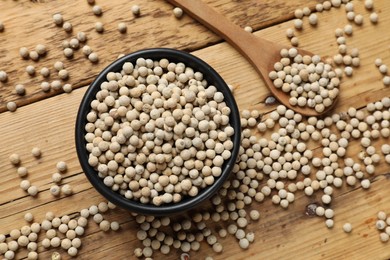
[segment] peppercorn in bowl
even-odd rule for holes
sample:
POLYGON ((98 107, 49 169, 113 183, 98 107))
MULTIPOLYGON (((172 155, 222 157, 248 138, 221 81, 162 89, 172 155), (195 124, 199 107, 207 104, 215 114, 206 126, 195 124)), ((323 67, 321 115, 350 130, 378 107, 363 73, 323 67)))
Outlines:
POLYGON ((81 102, 76 122, 76 148, 80 163, 91 184, 108 200, 130 211, 150 215, 165 215, 183 212, 192 208, 213 195, 229 176, 238 155, 241 131, 238 109, 231 91, 218 73, 204 61, 188 53, 171 49, 158 48, 139 51, 125 56, 115 61, 101 72, 90 86, 81 102))

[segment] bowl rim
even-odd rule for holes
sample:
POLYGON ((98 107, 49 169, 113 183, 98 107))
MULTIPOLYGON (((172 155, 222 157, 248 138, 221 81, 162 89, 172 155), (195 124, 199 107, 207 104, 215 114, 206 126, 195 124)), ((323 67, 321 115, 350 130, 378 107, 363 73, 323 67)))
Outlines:
POLYGON ((204 61, 197 57, 189 53, 175 49, 165 48, 152 48, 150 49, 145 49, 128 54, 116 60, 109 65, 102 71, 98 75, 88 88, 81 101, 77 114, 75 129, 75 139, 77 155, 85 175, 95 189, 109 201, 132 212, 148 215, 162 216, 185 212, 195 207, 202 202, 208 199, 217 192, 229 176, 235 164, 239 150, 241 138, 241 130, 240 117, 235 99, 228 86, 219 74, 209 65, 204 61), (232 137, 233 147, 231 151, 231 157, 223 163, 221 176, 217 177, 213 184, 200 190, 197 196, 191 197, 187 196, 177 203, 162 204, 161 206, 156 206, 152 204, 144 204, 138 201, 127 199, 123 196, 105 185, 95 169, 89 165, 88 160, 89 153, 86 149, 85 130, 86 116, 90 110, 90 102, 94 100, 102 82, 106 81, 106 75, 110 72, 120 72, 124 63, 129 62, 135 63, 138 58, 157 60, 164 58, 176 63, 181 62, 197 71, 201 72, 209 85, 214 85, 224 96, 224 100, 231 111, 229 118, 229 122, 235 131, 232 137))

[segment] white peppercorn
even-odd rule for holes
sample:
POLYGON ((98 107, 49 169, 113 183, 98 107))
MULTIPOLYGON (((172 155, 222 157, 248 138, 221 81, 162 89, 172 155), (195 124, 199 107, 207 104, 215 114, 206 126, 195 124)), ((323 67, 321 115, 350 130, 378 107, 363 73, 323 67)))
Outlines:
POLYGON ((78 249, 72 246, 72 247, 69 248, 67 252, 69 256, 73 257, 77 255, 78 253, 78 249))
POLYGON ((32 213, 29 212, 25 214, 24 217, 25 221, 30 222, 34 221, 33 220, 33 216, 32 213))
POLYGON ((73 49, 78 49, 80 45, 79 40, 76 38, 72 38, 69 42, 69 47, 73 49))
POLYGON ((381 232, 379 236, 380 236, 380 238, 381 242, 385 242, 389 241, 390 237, 389 234, 385 233, 386 232, 381 232))
POLYGON ((325 222, 325 223, 328 228, 332 228, 334 225, 334 220, 332 219, 327 219, 325 222))
POLYGON ((246 32, 252 33, 253 32, 253 28, 249 26, 245 26, 244 29, 246 32))
POLYGON ((22 178, 27 176, 28 172, 27 168, 25 167, 18 167, 17 171, 18 175, 18 176, 22 178))
POLYGON ((350 233, 352 230, 352 225, 350 223, 346 223, 343 225, 343 229, 345 233, 350 233))
POLYGON ((375 12, 373 12, 371 13, 369 18, 370 18, 371 23, 375 24, 378 23, 378 14, 375 12))
POLYGON ((73 57, 73 50, 70 48, 65 48, 63 51, 65 57, 68 58, 68 59, 73 57))
POLYGON ((104 28, 102 23, 100 22, 96 22, 95 26, 95 30, 99 33, 100 33, 104 32, 104 28))
POLYGON ((183 16, 183 10, 181 8, 177 7, 176 6, 173 10, 173 13, 176 18, 179 19, 183 16))
POLYGON ((86 45, 84 45, 82 49, 83 54, 87 56, 92 53, 92 48, 91 50, 90 46, 86 45))
POLYGON ((66 84, 64 84, 62 88, 65 93, 71 93, 73 89, 72 85, 68 83, 66 84))
POLYGON ((243 249, 247 249, 249 247, 249 243, 248 239, 244 238, 243 238, 239 240, 239 246, 243 249))
POLYGON ((364 4, 366 9, 369 10, 371 10, 373 7, 373 0, 365 0, 364 4))
POLYGON ((5 259, 14 259, 15 255, 14 251, 8 250, 10 251, 6 251, 4 254, 5 259))
POLYGON ((39 54, 37 55, 44 56, 46 54, 47 50, 46 51, 46 46, 42 44, 38 44, 35 48, 35 51, 39 54))
POLYGON ((78 32, 77 35, 77 39, 80 40, 78 41, 83 43, 87 41, 87 37, 85 33, 83 32, 78 32))
POLYGON ((27 191, 29 195, 34 197, 35 196, 38 194, 38 188, 35 186, 30 186, 27 190, 27 191))
POLYGON ((295 19, 294 21, 294 25, 295 29, 301 30, 303 26, 303 23, 301 19, 295 19))
POLYGON ((72 188, 69 184, 66 184, 61 187, 61 192, 66 195, 67 195, 67 196, 72 194, 73 193, 73 189, 72 188))
POLYGON ((8 111, 12 112, 16 111, 17 107, 16 103, 12 101, 9 102, 8 101, 6 106, 8 110, 8 111))
POLYGON ((7 73, 5 71, 1 70, 0 71, 0 82, 6 82, 8 78, 7 73))
POLYGON ((127 29, 127 25, 123 22, 122 22, 118 24, 118 31, 121 33, 126 33, 127 29))
POLYGON ((137 5, 133 5, 131 8, 132 14, 135 16, 139 16, 140 14, 140 7, 137 5))
POLYGON ((61 191, 61 188, 57 185, 52 185, 49 190, 52 195, 55 196, 59 196, 61 191))
POLYGON ((53 15, 53 19, 54 23, 58 26, 61 26, 63 23, 63 18, 61 14, 58 13, 53 15))
POLYGON ((72 24, 69 22, 64 22, 62 27, 63 27, 64 30, 68 33, 72 32, 73 28, 72 24))
POLYGON ((102 13, 102 8, 100 6, 96 5, 95 4, 92 8, 93 13, 97 16, 98 16, 102 15, 103 11, 102 13))
POLYGON ((93 63, 97 63, 99 59, 97 53, 93 52, 92 52, 88 55, 88 59, 93 63))
POLYGON ((383 84, 386 86, 390 86, 390 76, 384 76, 383 79, 383 84))
POLYGON ((27 259, 30 260, 37 260, 38 258, 38 253, 34 251, 30 251, 27 256, 27 259))
POLYGON ((355 16, 354 20, 355 24, 360 25, 364 24, 363 23, 363 16, 359 14, 355 16))
POLYGON ((66 162, 62 161, 61 161, 57 163, 56 166, 57 170, 62 173, 66 171, 67 171, 67 166, 66 162))
POLYGON ((63 69, 58 72, 58 77, 63 80, 64 80, 68 79, 69 75, 68 71, 65 69, 63 69))
POLYGON ((115 231, 119 230, 120 226, 118 222, 114 221, 110 223, 111 230, 115 231))
POLYGON ((366 189, 370 188, 371 183, 370 180, 366 179, 365 179, 361 181, 361 184, 362 188, 366 189))
POLYGON ((309 19, 309 23, 314 26, 315 25, 317 25, 318 19, 317 15, 315 13, 311 13, 313 14, 310 14, 309 19))

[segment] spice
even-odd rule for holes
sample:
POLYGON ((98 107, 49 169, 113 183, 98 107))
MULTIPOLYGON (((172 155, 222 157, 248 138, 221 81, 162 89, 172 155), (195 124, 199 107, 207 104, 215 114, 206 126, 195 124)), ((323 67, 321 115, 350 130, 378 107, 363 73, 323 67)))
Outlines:
POLYGON ((35 186, 30 186, 27 190, 27 191, 29 195, 34 197, 35 196, 38 194, 38 188, 35 186))
POLYGON ((97 53, 93 52, 88 55, 88 59, 93 63, 97 63, 99 60, 97 53))
POLYGON ((370 15, 370 19, 371 23, 376 24, 378 21, 378 14, 376 12, 372 12, 370 15))
POLYGON ((53 15, 53 19, 54 23, 58 26, 61 26, 63 23, 63 18, 61 14, 58 13, 53 15))
POLYGON ((46 46, 42 44, 38 44, 35 48, 35 51, 39 54, 37 55, 43 56, 45 55, 47 51, 46 46))
POLYGON ((100 22, 96 22, 95 26, 95 30, 99 33, 102 33, 104 30, 103 24, 100 22))
POLYGON ((65 69, 64 68, 64 64, 60 61, 56 61, 54 64, 54 68, 58 71, 65 69))
POLYGON ((12 112, 16 111, 17 107, 16 103, 11 101, 12 102, 7 102, 6 108, 7 106, 8 111, 12 112))
POLYGON ((62 88, 64 89, 62 90, 66 93, 68 93, 72 92, 73 88, 71 84, 64 84, 62 88))
POLYGON ((55 196, 59 196, 60 192, 61 192, 61 188, 57 185, 52 185, 49 190, 52 195, 55 196))
POLYGON ((86 45, 84 45, 82 49, 83 54, 87 56, 91 54, 92 52, 92 48, 91 50, 90 46, 86 45))
POLYGON ((18 176, 22 178, 27 176, 28 172, 27 168, 25 167, 19 167, 17 170, 18 176))
POLYGON ((69 42, 69 47, 73 49, 78 49, 80 44, 79 45, 79 40, 76 38, 72 38, 69 42))
POLYGON ((30 251, 27 256, 27 259, 30 260, 37 260, 38 258, 38 253, 34 251, 30 251))
POLYGON ((379 66, 379 70, 382 74, 386 74, 388 71, 388 67, 384 64, 382 64, 379 66))
MULTIPOLYGON (((171 82, 172 90, 155 88, 147 92, 132 83, 132 75, 123 75, 133 87, 129 92, 130 97, 122 95, 118 100, 120 106, 126 106, 137 99, 143 92, 147 95, 143 102, 135 104, 136 109, 120 112, 131 122, 122 129, 123 137, 128 138, 130 144, 136 146, 140 143, 141 135, 131 135, 141 127, 141 121, 135 120, 138 112, 137 107, 145 106, 149 108, 141 115, 140 120, 145 120, 145 130, 155 131, 156 136, 162 141, 158 144, 154 144, 155 148, 161 147, 161 149, 166 155, 161 154, 153 155, 155 159, 145 154, 141 153, 129 162, 133 165, 131 171, 142 173, 146 166, 152 171, 160 166, 163 171, 174 171, 176 175, 180 174, 179 166, 188 171, 191 178, 198 178, 198 182, 193 182, 188 178, 184 178, 179 182, 177 177, 160 176, 153 174, 149 177, 138 180, 134 180, 131 172, 128 173, 129 185, 119 187, 123 182, 123 177, 119 175, 111 176, 104 176, 103 183, 114 190, 123 189, 124 196, 129 199, 138 200, 142 203, 151 203, 158 205, 165 203, 175 203, 181 200, 183 195, 194 196, 198 194, 202 178, 206 185, 213 185, 215 177, 220 176, 222 163, 230 157, 230 152, 224 148, 222 142, 230 142, 230 136, 234 133, 233 128, 227 125, 230 109, 222 104, 224 97, 215 87, 207 87, 201 84, 202 75, 181 64, 176 64, 163 60, 154 62, 150 60, 139 58, 135 64, 127 63, 123 64, 123 71, 130 74, 136 69, 142 78, 144 76, 147 84, 156 84, 161 75, 166 75, 166 80, 171 82), (195 113, 180 109, 174 109, 178 101, 170 97, 170 92, 177 93, 190 104, 198 99, 188 83, 197 84, 201 92, 197 95, 208 99, 199 102, 203 104, 209 100, 215 102, 216 115, 213 117, 218 121, 212 122, 213 128, 216 133, 214 137, 209 136, 210 127, 207 115, 204 111, 210 110, 210 107, 205 107, 203 112, 197 104, 193 107, 195 113), (185 149, 184 133, 193 144, 193 149, 199 149, 206 140, 218 144, 217 154, 213 153, 211 149, 205 152, 205 157, 209 156, 212 172, 203 178, 199 173, 204 163, 201 159, 196 162, 199 166, 194 169, 195 163, 195 152, 185 149), (155 160, 159 164, 172 161, 175 165, 169 167, 152 163, 146 164, 150 159, 155 160), (158 185, 154 187, 148 187, 143 184, 148 179, 155 179, 158 185), (190 122, 193 116, 199 123, 185 127, 185 122, 190 122), (155 103, 147 98, 157 94, 161 97, 155 103), (177 149, 175 158, 165 156, 172 153, 173 149, 177 149), (205 140, 195 137, 196 133, 203 134, 205 140), (151 68, 156 74, 147 74, 147 67, 151 68), (172 130, 163 129, 163 124, 167 124, 172 130), (166 194, 156 195, 152 194, 158 194, 163 188, 166 194), (162 106, 165 110, 159 111, 155 109, 162 106), (161 112, 166 115, 164 119, 160 117, 161 112), (174 189, 181 189, 174 195, 174 189), (172 137, 173 132, 178 137, 172 137), (183 71, 190 71, 186 75, 183 71), (175 85, 180 83, 181 87, 175 85), (174 142, 177 148, 173 147, 174 142)), ((105 170, 116 171, 124 161, 124 156, 129 156, 129 152, 118 154, 121 146, 119 142, 101 142, 98 147, 105 150, 109 149, 113 154, 105 166, 99 166, 93 151, 91 151, 89 163, 104 175, 105 170)), ((89 115, 99 112, 109 112, 109 108, 115 103, 115 97, 107 96, 104 102, 95 107, 91 104, 93 109, 89 115)), ((110 91, 119 91, 115 73, 108 73, 106 83, 110 91)), ((107 118, 103 120, 109 125, 115 124, 114 118, 107 118)), ((87 117, 91 123, 100 120, 95 116, 87 117)), ((215 214, 214 219, 220 218, 215 214)))
MULTIPOLYGON (((99 224, 100 229, 105 232, 109 231, 111 226, 110 227, 110 222, 109 222, 106 220, 102 220, 99 224)), ((95 217, 98 215, 93 216, 95 217)))
POLYGON ((363 16, 359 14, 355 16, 354 19, 355 24, 360 25, 364 24, 363 23, 363 16))
POLYGON ((62 258, 60 253, 56 252, 53 252, 51 256, 51 260, 61 260, 61 258, 62 258))
POLYGON ((72 194, 73 193, 73 189, 72 188, 69 184, 66 184, 61 187, 61 192, 66 195, 67 195, 67 196, 72 194))
POLYGON ((78 31, 77 36, 78 41, 83 43, 87 41, 87 37, 85 33, 83 32, 79 32, 78 31))
POLYGON ((8 78, 7 73, 5 71, 1 70, 0 71, 0 82, 6 82, 8 78))
POLYGON ((92 8, 92 10, 94 14, 94 15, 99 16, 101 16, 103 12, 102 13, 102 8, 100 6, 96 5, 95 4, 92 8))
POLYGON ((28 59, 29 57, 29 50, 25 47, 21 47, 19 50, 19 55, 24 59, 28 59))
POLYGON ((269 72, 269 77, 273 82, 275 87, 290 95, 289 103, 294 106, 299 106, 303 107, 307 106, 314 109, 319 113, 325 110, 325 108, 331 106, 334 100, 338 95, 339 91, 338 88, 340 81, 332 70, 331 66, 322 62, 319 56, 316 55, 312 57, 308 56, 301 56, 295 48, 292 48, 288 50, 281 50, 281 60, 274 65, 274 71, 269 72), (316 66, 317 70, 309 74, 308 70, 309 66, 316 66), (301 68, 300 70, 296 69, 297 65, 301 68), (285 81, 288 76, 289 80, 285 81), (309 82, 312 84, 305 84, 309 82), (325 77, 322 75, 328 75, 325 77))
POLYGON ((46 78, 50 76, 50 70, 48 68, 44 67, 40 70, 40 73, 42 76, 46 78))
POLYGON ((118 29, 120 33, 126 33, 127 29, 127 27, 125 23, 122 22, 118 24, 118 29))
POLYGON ((302 29, 303 25, 303 21, 300 19, 295 19, 294 21, 294 25, 295 29, 300 30, 302 29))
POLYGON ((22 180, 20 183, 20 188, 24 190, 25 191, 27 191, 30 187, 31 185, 29 181, 27 180, 22 180))
POLYGON ((72 247, 69 248, 67 252, 69 256, 73 257, 77 255, 78 253, 78 249, 72 246, 72 247))
POLYGON ((131 7, 131 11, 134 16, 139 16, 140 14, 140 7, 138 5, 134 5, 131 7))
POLYGON ((316 14, 315 13, 311 13, 313 14, 310 14, 309 19, 309 23, 314 26, 315 24, 316 26, 318 22, 318 18, 316 14))
POLYGON ((24 215, 24 219, 28 222, 32 222, 33 220, 33 215, 29 212, 24 215))
POLYGON ((70 48, 65 48, 63 51, 65 57, 69 59, 73 57, 73 50, 70 48))
POLYGON ((384 76, 383 79, 383 84, 386 86, 390 86, 390 76, 384 76))
POLYGON ((52 179, 54 183, 58 183, 61 182, 62 177, 60 173, 55 173, 52 175, 52 179))
POLYGON ((67 166, 66 162, 62 161, 59 161, 56 165, 57 170, 62 173, 66 172, 67 170, 67 166))
POLYGON ((70 33, 72 32, 73 28, 72 24, 69 22, 64 22, 62 26, 65 31, 65 32, 70 33))
POLYGON ((367 10, 369 10, 373 9, 373 0, 365 0, 364 5, 367 10))
POLYGON ((67 70, 65 69, 63 69, 58 72, 58 77, 63 80, 65 80, 69 78, 69 74, 67 70))
POLYGON ((15 90, 16 94, 17 94, 21 96, 25 95, 25 91, 26 93, 24 85, 20 84, 18 84, 15 86, 15 90))
POLYGON ((343 229, 345 233, 350 233, 352 230, 352 225, 350 223, 346 223, 343 225, 343 229))
POLYGON ((173 10, 173 13, 176 18, 179 19, 183 16, 183 10, 181 8, 177 7, 176 6, 173 10))

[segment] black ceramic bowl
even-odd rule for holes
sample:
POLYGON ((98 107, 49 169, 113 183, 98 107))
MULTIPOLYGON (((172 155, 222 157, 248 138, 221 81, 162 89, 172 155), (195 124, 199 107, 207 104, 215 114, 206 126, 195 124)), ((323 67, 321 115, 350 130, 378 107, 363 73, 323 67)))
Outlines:
POLYGON ((172 49, 159 48, 148 49, 129 54, 117 60, 103 70, 92 83, 86 92, 81 102, 77 117, 75 129, 75 135, 77 154, 83 170, 89 180, 96 189, 99 192, 108 200, 113 203, 132 212, 149 215, 157 215, 161 216, 183 212, 193 208, 203 201, 210 198, 221 186, 230 174, 235 163, 239 151, 241 130, 240 125, 240 118, 237 106, 233 96, 227 85, 218 73, 210 66, 200 59, 188 53, 172 49), (157 206, 150 204, 143 204, 137 201, 127 199, 118 193, 113 191, 105 185, 95 169, 88 164, 88 159, 89 153, 86 149, 85 130, 85 126, 87 122, 86 117, 91 109, 90 105, 91 101, 95 99, 96 93, 100 90, 100 86, 102 82, 106 81, 106 75, 110 72, 120 72, 124 63, 129 62, 135 63, 138 58, 142 58, 156 60, 166 58, 171 62, 181 62, 197 71, 201 72, 209 85, 213 85, 224 95, 225 101, 231 110, 230 119, 230 124, 234 129, 235 133, 232 137, 233 144, 233 148, 230 159, 224 162, 222 173, 212 185, 200 190, 198 195, 194 197, 185 197, 179 202, 157 206))

